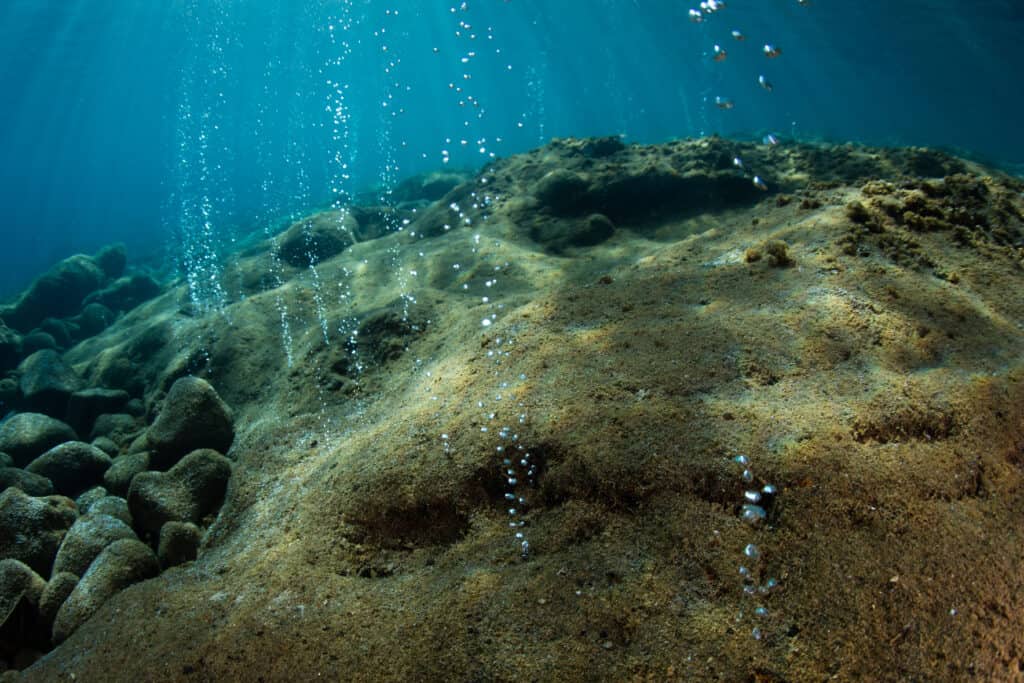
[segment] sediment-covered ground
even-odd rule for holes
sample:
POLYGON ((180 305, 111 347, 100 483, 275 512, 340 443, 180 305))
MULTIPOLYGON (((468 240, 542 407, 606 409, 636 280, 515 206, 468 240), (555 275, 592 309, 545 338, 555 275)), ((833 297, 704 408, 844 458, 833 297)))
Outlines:
MULTIPOLYGON (((24 376, 42 361, 13 349, 7 399, 72 427, 12 458, 11 469, 65 476, 66 440, 106 449, 80 477, 100 477, 110 514, 87 513, 75 480, 10 498, 8 510, 47 505, 49 546, 58 556, 80 519, 129 515, 92 545, 104 562, 61 560, 67 571, 53 572, 44 547, 31 577, 18 567, 8 658, 28 681, 379 680, 539 681, 554 680, 1021 680, 1024 669, 1024 182, 930 150, 747 144, 713 138, 645 147, 608 140, 564 140, 493 164, 475 176, 416 179, 402 186, 399 205, 316 214, 272 239, 247 245, 224 270, 226 308, 212 312, 190 300, 185 282, 133 301, 111 326, 40 352, 73 375, 66 393, 24 394, 24 376), (115 419, 72 411, 70 396, 105 389, 115 419), (75 594, 83 575, 106 587, 98 606, 75 594)), ((25 303, 7 309, 12 340, 46 317, 25 303)))

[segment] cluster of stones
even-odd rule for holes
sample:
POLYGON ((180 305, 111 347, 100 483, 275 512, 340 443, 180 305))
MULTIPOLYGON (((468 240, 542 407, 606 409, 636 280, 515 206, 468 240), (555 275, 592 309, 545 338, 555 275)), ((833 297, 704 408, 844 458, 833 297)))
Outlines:
MULTIPOLYGON (((219 512, 233 467, 226 455, 235 437, 231 412, 207 381, 186 376, 173 383, 154 422, 146 426, 143 402, 121 390, 85 389, 68 392, 49 406, 63 406, 62 419, 40 412, 20 412, 0 422, 0 619, 0 670, 27 667, 43 653, 69 637, 112 596, 132 584, 158 575, 161 571, 196 559, 204 531, 219 512)), ((44 374, 77 377, 53 350, 44 374)))
MULTIPOLYGON (((64 259, 38 278, 10 305, 0 305, 0 376, 13 370, 41 351, 61 351, 101 332, 115 321, 118 316, 160 293, 160 285, 145 273, 126 273, 127 257, 123 245, 107 246, 92 256, 78 254, 64 259)), ((20 395, 18 384, 4 377, 0 382, 0 409, 42 409, 33 405, 33 397, 20 395)))
MULTIPOLYGON (((744 596, 755 602, 752 612, 755 618, 760 621, 766 619, 770 615, 763 601, 764 597, 770 594, 777 585, 777 580, 772 577, 765 577, 766 569, 761 551, 755 543, 748 543, 743 550, 743 561, 738 570, 741 577, 744 596)), ((745 487, 740 514, 742 519, 754 528, 762 528, 776 502, 778 492, 775 486, 765 482, 758 489, 748 456, 736 455, 732 461, 743 467, 741 478, 745 487)), ((751 630, 752 637, 756 640, 761 640, 764 636, 764 631, 758 622, 751 630)), ((744 612, 740 611, 739 619, 744 618, 744 612)))

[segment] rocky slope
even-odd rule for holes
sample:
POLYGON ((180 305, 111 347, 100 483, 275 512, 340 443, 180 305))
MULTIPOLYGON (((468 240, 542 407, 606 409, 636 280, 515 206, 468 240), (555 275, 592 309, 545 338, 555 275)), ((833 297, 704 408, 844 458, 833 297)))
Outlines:
MULTIPOLYGON (((407 185, 400 205, 318 214, 234 257, 223 274, 231 304, 220 313, 201 314, 183 284, 147 301, 56 357, 89 390, 119 391, 138 406, 132 421, 102 417, 110 463, 95 455, 109 497, 127 501, 124 529, 108 521, 97 559, 69 554, 65 564, 105 587, 101 604, 80 606, 73 571, 47 573, 86 516, 69 497, 5 491, 49 520, 34 569, 10 568, 12 612, 45 624, 54 603, 66 613, 46 636, 61 644, 21 673, 25 680, 714 680, 1013 680, 1024 676, 1024 551, 1020 513, 1024 497, 1024 302, 1017 294, 1024 276, 1024 183, 934 151, 748 144, 714 139, 627 148, 614 139, 566 140, 494 164, 436 198, 407 185), (200 424, 208 438, 187 439, 200 424)), ((36 447, 61 448, 71 434, 48 422, 36 447)), ((12 454, 11 469, 22 471, 29 456, 12 454)))

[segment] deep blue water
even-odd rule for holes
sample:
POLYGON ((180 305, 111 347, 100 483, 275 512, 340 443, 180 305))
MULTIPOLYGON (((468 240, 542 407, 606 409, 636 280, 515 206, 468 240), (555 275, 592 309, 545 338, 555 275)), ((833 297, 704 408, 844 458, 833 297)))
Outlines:
POLYGON ((553 136, 617 134, 642 142, 713 133, 759 137, 768 130, 786 137, 892 145, 918 144, 955 148, 1012 167, 1024 164, 1024 141, 1017 122, 1024 105, 1021 87, 1024 4, 1014 0, 863 2, 851 0, 729 0, 727 8, 694 25, 686 13, 698 4, 650 0, 470 0, 466 3, 359 0, 61 0, 7 0, 0 5, 0 220, 4 248, 0 252, 0 297, 10 294, 51 263, 69 254, 124 240, 133 256, 169 265, 182 259, 181 244, 200 235, 214 250, 230 248, 231 240, 297 210, 441 166, 445 150, 451 166, 479 166, 493 153, 502 156, 530 148, 553 136), (760 51, 766 41, 782 47, 782 57, 768 61, 760 51), (729 50, 728 60, 716 64, 709 55, 715 42, 729 50), (723 112, 712 103, 715 96, 731 97, 736 108, 723 112), (762 73, 776 86, 770 94, 756 84, 762 73), (748 36, 741 44, 729 35, 734 27, 748 36))

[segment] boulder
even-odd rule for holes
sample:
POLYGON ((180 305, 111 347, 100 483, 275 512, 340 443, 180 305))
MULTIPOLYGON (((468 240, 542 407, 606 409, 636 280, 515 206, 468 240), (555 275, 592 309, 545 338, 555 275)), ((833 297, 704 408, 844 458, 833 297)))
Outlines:
POLYGON ((0 413, 6 413, 14 407, 19 402, 20 392, 17 381, 11 378, 0 379, 0 413))
POLYGON ((549 172, 537 181, 532 193, 542 206, 555 215, 567 215, 576 214, 584 204, 589 190, 589 181, 577 172, 560 168, 549 172))
POLYGON ((401 181, 394 189, 391 198, 395 203, 422 201, 433 202, 441 199, 457 186, 471 178, 469 174, 450 171, 434 171, 413 176, 401 181))
POLYGON ((43 414, 27 412, 14 415, 0 425, 0 450, 10 455, 15 466, 23 467, 41 454, 62 443, 75 440, 77 436, 73 429, 63 422, 43 414))
POLYGON ((356 220, 348 211, 325 211, 304 218, 294 223, 281 235, 278 245, 278 254, 284 262, 297 267, 307 267, 333 257, 352 245, 359 228, 356 220))
POLYGON ((138 274, 118 279, 106 287, 91 294, 84 300, 86 304, 96 303, 101 304, 114 311, 129 311, 144 302, 157 296, 161 291, 160 285, 149 275, 138 274))
POLYGON ((609 218, 601 214, 592 214, 583 218, 570 218, 538 222, 530 230, 530 238, 541 244, 554 253, 560 253, 569 248, 591 246, 601 243, 611 237, 614 233, 616 228, 609 218))
POLYGON ((117 456, 120 452, 120 449, 116 443, 111 439, 105 436, 99 436, 92 440, 91 444, 103 451, 113 458, 117 456))
POLYGON ((102 414, 97 417, 89 434, 91 441, 105 436, 112 441, 120 448, 128 444, 139 434, 141 427, 138 420, 130 415, 122 413, 115 413, 111 414, 102 414))
POLYGON ((72 496, 102 482, 104 474, 111 464, 111 459, 106 453, 84 442, 73 441, 56 446, 34 460, 26 467, 27 471, 46 477, 53 483, 55 490, 64 495, 72 496))
POLYGON ((0 374, 16 367, 22 355, 22 341, 20 336, 17 332, 7 327, 0 319, 0 374))
POLYGON ((100 303, 93 302, 85 305, 81 312, 74 320, 78 325, 80 329, 80 336, 84 338, 94 336, 106 329, 114 320, 116 316, 108 307, 100 303))
POLYGON ((22 352, 27 356, 41 350, 58 350, 59 345, 54 337, 48 333, 38 329, 34 329, 22 338, 22 352))
POLYGON ((144 472, 136 475, 132 480, 128 495, 128 504, 136 529, 149 534, 157 534, 165 523, 172 521, 201 523, 205 517, 218 510, 223 500, 231 473, 231 462, 222 455, 209 449, 193 451, 166 472, 144 472))
POLYGON ((201 538, 201 531, 198 526, 189 522, 180 522, 172 521, 164 524, 160 531, 158 550, 157 554, 161 565, 164 569, 182 564, 196 559, 201 538))
POLYGON ((46 496, 54 493, 54 488, 52 482, 46 478, 15 467, 2 467, 0 471, 0 491, 9 487, 16 487, 31 496, 46 496))
POLYGON ((129 526, 119 519, 105 514, 87 514, 78 518, 68 531, 57 553, 53 567, 53 573, 67 572, 79 576, 83 576, 95 558, 110 544, 121 539, 135 539, 136 535, 129 526))
POLYGON ((10 455, 4 452, 0 451, 0 468, 6 468, 14 466, 14 462, 10 455))
POLYGON ((36 327, 47 317, 68 317, 77 314, 84 298, 103 284, 106 277, 103 271, 90 257, 83 255, 74 255, 60 262, 34 281, 27 291, 13 305, 0 309, 0 317, 13 328, 24 332, 36 327))
POLYGON ((131 527, 132 522, 132 518, 125 498, 108 495, 94 502, 89 509, 89 514, 96 515, 108 515, 120 520, 131 527))
POLYGON ((30 497, 18 488, 9 488, 0 493, 0 559, 16 559, 26 564, 42 576, 49 576, 51 567, 62 539, 77 517, 77 513, 73 501, 60 495, 41 498, 30 497))
POLYGON ((150 457, 148 452, 139 452, 115 457, 111 466, 104 474, 104 486, 112 493, 122 496, 127 495, 132 479, 138 474, 149 469, 150 457))
POLYGON ((75 501, 77 507, 80 515, 87 514, 90 510, 92 504, 107 496, 107 490, 102 486, 98 485, 90 488, 78 495, 75 501))
POLYGON ((40 412, 56 417, 64 417, 71 394, 83 388, 83 381, 55 350, 40 350, 27 357, 19 366, 20 378, 20 388, 24 403, 29 410, 40 412))
POLYGON ((0 625, 5 624, 22 603, 27 603, 34 608, 38 606, 46 585, 46 581, 30 567, 22 562, 14 559, 2 559, 0 563, 0 625))
POLYGON ((156 576, 159 572, 159 564, 152 550, 140 541, 132 539, 121 539, 107 546, 92 563, 90 567, 58 610, 53 627, 53 643, 60 644, 86 621, 108 600, 118 592, 134 583, 156 576))
POLYGON ((92 257, 97 266, 101 269, 106 277, 112 280, 119 278, 123 275, 127 264, 127 253, 124 244, 116 243, 102 248, 92 257))
POLYGON ((71 593, 80 579, 77 575, 66 573, 55 573, 46 584, 39 601, 39 617, 45 625, 51 626, 60 607, 71 593))
MULTIPOLYGON (((72 344, 73 338, 72 329, 66 321, 51 317, 44 320, 40 324, 38 329, 51 335, 59 347, 64 348, 69 348, 72 344)), ((26 356, 29 353, 25 352, 26 356)))
POLYGON ((69 398, 66 417, 68 424, 81 434, 89 434, 97 417, 102 414, 110 414, 117 413, 123 409, 131 397, 126 391, 119 389, 90 388, 74 392, 69 398))
POLYGON ((184 455, 197 449, 212 449, 224 454, 228 451, 234 439, 231 411, 214 390, 205 380, 189 376, 177 380, 172 386, 164 401, 162 409, 147 433, 147 444, 151 454, 151 466, 161 470, 170 467, 184 455))

